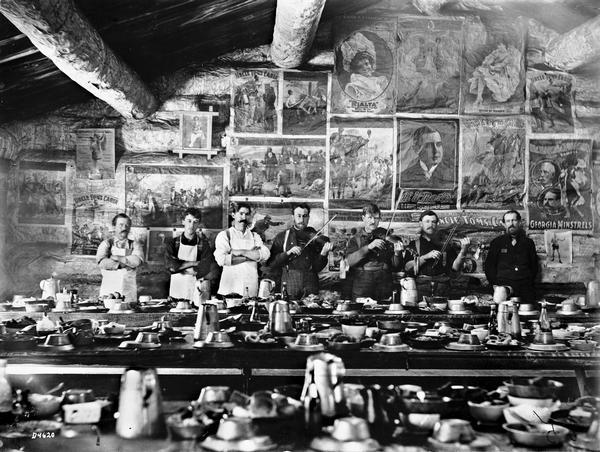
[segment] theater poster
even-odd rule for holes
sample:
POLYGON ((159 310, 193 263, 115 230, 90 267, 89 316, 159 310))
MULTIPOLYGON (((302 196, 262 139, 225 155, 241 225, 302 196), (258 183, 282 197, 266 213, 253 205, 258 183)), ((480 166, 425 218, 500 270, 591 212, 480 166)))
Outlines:
POLYGON ((493 20, 487 20, 483 21, 476 17, 468 18, 465 23, 465 46, 461 82, 461 112, 468 114, 521 114, 524 110, 524 89, 525 85, 524 52, 525 28, 522 22, 518 19, 507 20, 494 16, 493 20))
POLYGON ((326 123, 327 93, 328 74, 316 72, 284 72, 283 76, 282 115, 283 126, 282 131, 284 135, 326 135, 326 123))
POLYGON ((357 120, 336 118, 330 121, 329 152, 330 167, 329 182, 329 207, 349 209, 360 208, 366 203, 376 203, 381 209, 390 210, 393 186, 393 123, 391 119, 369 119, 357 120))
POLYGON ((591 139, 529 139, 529 186, 528 195, 529 225, 530 229, 559 229, 588 230, 593 228, 592 197, 591 139))
POLYGON ((398 120, 398 137, 397 150, 398 156, 396 208, 408 210, 417 209, 456 209, 457 195, 458 129, 457 121, 451 120, 398 120))
POLYGON ((361 113, 390 114, 395 111, 394 87, 396 78, 395 66, 396 21, 376 21, 372 18, 360 17, 345 17, 336 22, 334 52, 334 70, 332 84, 332 113, 361 113))
POLYGON ((530 117, 531 133, 537 134, 574 133, 574 122, 573 85, 574 79, 571 74, 560 72, 549 72, 531 70, 527 71, 527 88, 528 110, 530 117))
POLYGON ((267 138, 241 137, 229 148, 230 172, 230 182, 229 193, 232 199, 242 200, 251 196, 287 198, 296 198, 325 199, 326 142, 324 138, 267 138))
POLYGON ((520 209, 524 208, 525 184, 525 121, 524 117, 488 118, 483 117, 476 119, 465 119, 461 120, 462 160, 462 184, 461 207, 471 209, 520 209))
POLYGON ((397 112, 410 112, 458 114, 460 87, 460 64, 463 46, 463 21, 459 19, 446 19, 417 16, 399 17, 398 25, 399 41, 397 56, 398 65, 397 74, 397 112))
POLYGON ((116 214, 121 212, 118 208, 118 198, 108 192, 104 193, 92 192, 94 193, 86 193, 83 190, 76 193, 73 200, 71 254, 82 255, 95 256, 98 246, 102 241, 110 236, 110 231, 112 219, 116 214))
POLYGON ((544 233, 544 240, 546 252, 546 265, 549 267, 569 267, 573 262, 573 247, 572 232, 571 230, 567 231, 546 230, 544 233))
POLYGON ((223 224, 224 213, 223 206, 223 167, 150 166, 132 165, 125 168, 125 200, 126 212, 132 220, 134 226, 157 227, 165 227, 181 224, 181 216, 184 210, 190 207, 195 207, 201 209, 202 215, 202 224, 208 228, 221 228, 223 224))
POLYGON ((19 167, 18 189, 19 197, 18 224, 65 225, 66 195, 66 164, 58 162, 31 162, 20 162, 19 167))
POLYGON ((114 129, 99 129, 79 129, 76 133, 76 178, 81 179, 99 180, 102 179, 115 179, 115 133, 114 129))
POLYGON ((279 73, 271 70, 244 70, 234 72, 232 87, 233 108, 232 109, 234 132, 252 134, 277 134, 280 130, 280 121, 277 108, 279 91, 279 73))

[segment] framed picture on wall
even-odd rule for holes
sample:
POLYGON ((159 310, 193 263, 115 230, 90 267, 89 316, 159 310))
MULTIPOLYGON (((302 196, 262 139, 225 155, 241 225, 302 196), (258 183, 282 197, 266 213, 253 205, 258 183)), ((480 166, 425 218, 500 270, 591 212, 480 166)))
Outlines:
POLYGON ((205 150, 211 150, 212 136, 212 116, 216 114, 212 112, 186 112, 181 114, 180 119, 181 149, 186 150, 198 151, 205 150))

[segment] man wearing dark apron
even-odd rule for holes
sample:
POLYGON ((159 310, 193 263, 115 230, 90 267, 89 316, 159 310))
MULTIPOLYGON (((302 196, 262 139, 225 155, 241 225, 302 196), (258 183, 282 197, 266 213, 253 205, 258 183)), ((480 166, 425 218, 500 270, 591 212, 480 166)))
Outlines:
POLYGON ((285 282, 289 296, 293 300, 299 299, 306 295, 318 293, 319 289, 318 273, 324 268, 328 261, 328 254, 332 247, 331 243, 313 239, 316 232, 312 227, 308 227, 310 208, 307 204, 302 203, 293 205, 293 226, 285 231, 281 232, 275 237, 271 250, 270 270, 276 272, 281 271, 281 283, 285 282))
POLYGON ((203 279, 211 282, 217 279, 220 272, 213 255, 213 251, 206 236, 200 230, 201 212, 199 208, 189 208, 183 212, 183 222, 184 230, 180 236, 170 239, 166 242, 165 255, 166 266, 171 274, 169 296, 173 298, 190 300, 196 303, 200 303, 199 292, 196 288, 197 281, 203 279))

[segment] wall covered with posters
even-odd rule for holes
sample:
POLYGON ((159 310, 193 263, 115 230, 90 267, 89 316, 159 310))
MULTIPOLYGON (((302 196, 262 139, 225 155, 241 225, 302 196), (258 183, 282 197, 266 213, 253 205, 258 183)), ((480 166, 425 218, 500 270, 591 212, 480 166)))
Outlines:
POLYGON ((382 225, 407 242, 418 235, 417 218, 422 209, 437 210, 442 230, 458 224, 457 235, 472 238, 464 279, 483 281, 482 268, 488 242, 502 231, 501 214, 510 208, 521 212, 541 258, 541 283, 584 282, 598 277, 600 266, 594 259, 600 253, 599 130, 597 123, 600 86, 589 83, 589 75, 563 73, 538 63, 527 43, 531 40, 531 24, 524 19, 470 15, 465 17, 381 16, 368 15, 339 18, 332 35, 333 66, 330 71, 291 71, 269 67, 212 69, 212 74, 192 74, 149 120, 127 121, 98 101, 31 121, 6 125, 13 135, 28 137, 16 146, 15 165, 8 168, 5 260, 10 262, 2 288, 7 296, 16 292, 36 295, 37 282, 54 270, 86 296, 93 296, 101 279, 93 257, 100 241, 110 234, 110 220, 116 212, 125 212, 133 218, 133 236, 145 243, 147 262, 139 273, 141 292, 165 297, 168 277, 161 260, 163 240, 181 230, 180 214, 187 206, 201 207, 204 217, 203 226, 210 236, 227 226, 227 206, 230 201, 248 201, 256 207, 254 228, 268 241, 290 223, 289 204, 295 201, 307 201, 313 208, 311 223, 317 229, 336 215, 326 231, 335 245, 327 272, 335 278, 336 265, 349 239, 360 227, 360 208, 369 201, 383 209, 382 225), (552 261, 553 248, 564 243, 565 257, 552 261))

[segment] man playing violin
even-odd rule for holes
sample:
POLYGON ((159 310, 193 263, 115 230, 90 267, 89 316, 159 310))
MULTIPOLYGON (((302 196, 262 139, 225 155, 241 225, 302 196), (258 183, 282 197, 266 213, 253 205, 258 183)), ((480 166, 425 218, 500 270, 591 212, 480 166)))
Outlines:
POLYGON ((428 210, 421 213, 419 218, 420 230, 419 238, 410 242, 408 246, 415 258, 406 262, 405 269, 417 277, 417 287, 420 295, 432 295, 432 290, 436 289, 436 295, 445 295, 449 288, 449 278, 460 271, 470 242, 469 238, 460 238, 460 252, 457 254, 449 242, 445 244, 441 242, 438 232, 438 216, 434 211, 428 210))
POLYGON ((286 282, 288 293, 291 299, 298 299, 306 295, 318 293, 319 289, 318 273, 324 268, 328 261, 327 257, 332 245, 325 236, 315 238, 317 231, 308 225, 310 213, 310 207, 304 203, 297 203, 292 206, 293 218, 293 226, 285 231, 280 232, 274 239, 271 250, 270 272, 281 271, 281 283, 286 282))
POLYGON ((351 272, 352 290, 352 299, 359 297, 370 297, 376 300, 388 299, 392 292, 392 270, 402 266, 400 253, 402 252, 403 246, 401 241, 393 243, 389 240, 386 229, 378 227, 381 215, 378 206, 374 204, 368 204, 362 208, 363 228, 356 233, 350 240, 347 247, 347 257, 351 272))

